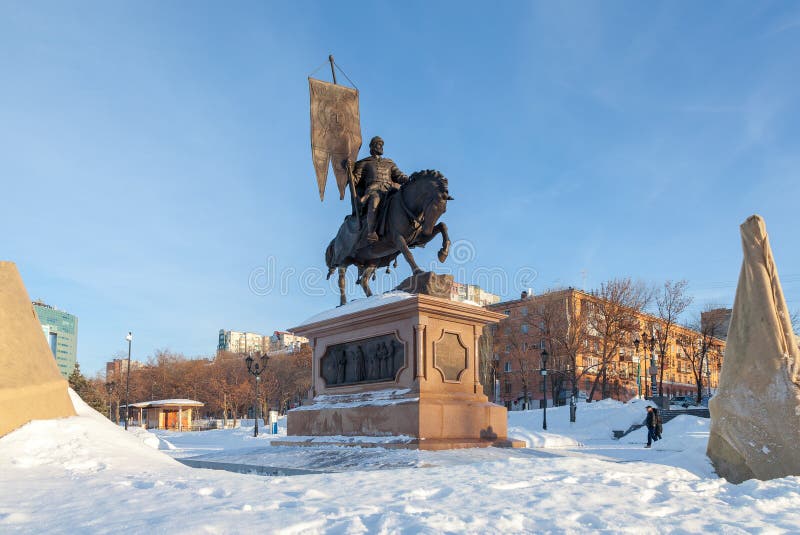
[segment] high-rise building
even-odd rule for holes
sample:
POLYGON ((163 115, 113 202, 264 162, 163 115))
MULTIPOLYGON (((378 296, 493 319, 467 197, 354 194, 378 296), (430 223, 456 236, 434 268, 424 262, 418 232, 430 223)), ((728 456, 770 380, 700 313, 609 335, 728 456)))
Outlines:
POLYGON ((77 359, 77 347, 78 317, 39 301, 34 301, 33 307, 42 326, 42 329, 62 375, 66 378, 73 372, 77 359))
POLYGON ((499 295, 493 294, 484 290, 479 286, 476 285, 453 282, 451 289, 450 299, 454 301, 463 302, 471 302, 482 306, 486 306, 498 303, 501 299, 499 295))
POLYGON ((270 350, 270 336, 256 333, 234 331, 221 329, 219 332, 217 350, 235 353, 249 353, 260 352, 265 353, 270 350))
POLYGON ((270 352, 284 352, 291 353, 301 348, 303 344, 308 344, 308 339, 286 331, 275 331, 273 335, 270 338, 270 352))
MULTIPOLYGON (((121 380, 127 371, 127 359, 114 359, 106 363, 106 381, 109 382, 121 380)), ((130 360, 130 369, 133 371, 144 367, 143 363, 136 360, 130 360)))

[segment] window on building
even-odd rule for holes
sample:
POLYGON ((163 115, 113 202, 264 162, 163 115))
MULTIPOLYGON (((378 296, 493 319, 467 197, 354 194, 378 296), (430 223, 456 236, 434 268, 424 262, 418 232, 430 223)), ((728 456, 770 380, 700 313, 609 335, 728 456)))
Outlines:
POLYGON ((509 309, 507 309, 503 311, 503 315, 504 314, 509 317, 511 316, 511 310, 509 309))
POLYGON ((528 308, 526 307, 522 307, 520 310, 522 316, 527 316, 528 314, 528 308))
POLYGON ((512 370, 512 366, 511 362, 506 362, 504 366, 504 371, 507 372, 511 372, 512 370))
POLYGON ((547 342, 543 339, 541 340, 540 341, 539 348, 543 350, 545 349, 545 342, 547 342))
POLYGON ((529 328, 528 324, 522 324, 521 327, 521 331, 523 334, 527 334, 529 332, 529 328))
POLYGON ((512 385, 510 381, 506 381, 505 384, 505 392, 506 394, 510 394, 512 391, 512 385))

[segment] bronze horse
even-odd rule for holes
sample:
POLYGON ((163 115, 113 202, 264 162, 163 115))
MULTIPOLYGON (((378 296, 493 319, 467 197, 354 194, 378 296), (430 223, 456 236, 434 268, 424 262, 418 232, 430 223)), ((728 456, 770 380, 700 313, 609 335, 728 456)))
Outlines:
POLYGON ((354 264, 358 269, 358 281, 367 297, 372 295, 369 285, 369 280, 378 268, 387 267, 401 252, 415 274, 422 273, 409 249, 427 244, 438 234, 442 234, 442 246, 438 252, 438 260, 443 263, 449 254, 450 241, 446 225, 437 219, 446 212, 447 201, 453 200, 448 191, 448 180, 439 172, 432 169, 413 173, 405 184, 382 200, 379 217, 380 239, 374 243, 366 242, 358 217, 351 215, 346 216, 336 236, 326 249, 326 264, 329 269, 327 279, 338 269, 339 275, 340 305, 346 304, 345 283, 345 274, 348 267, 354 264))

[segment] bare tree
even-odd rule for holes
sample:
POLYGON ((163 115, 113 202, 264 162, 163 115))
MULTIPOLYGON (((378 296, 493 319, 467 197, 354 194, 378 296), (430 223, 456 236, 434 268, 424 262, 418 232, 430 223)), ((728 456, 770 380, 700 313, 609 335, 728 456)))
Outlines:
POLYGON ((494 336, 493 331, 496 325, 488 325, 484 327, 478 342, 478 353, 479 361, 478 365, 479 379, 483 388, 483 393, 494 402, 498 401, 494 399, 494 387, 497 370, 496 369, 494 355, 494 336))
POLYGON ((522 394, 525 407, 529 407, 531 397, 540 369, 540 360, 539 353, 533 346, 531 337, 528 333, 529 326, 526 322, 521 323, 517 321, 506 321, 501 325, 495 338, 498 348, 503 348, 513 371, 502 373, 513 374, 518 377, 522 388, 522 394))
POLYGON ((601 397, 607 397, 608 372, 620 349, 639 328, 638 316, 651 300, 652 293, 644 283, 627 278, 611 280, 601 285, 600 289, 593 294, 594 299, 586 300, 587 314, 587 324, 589 335, 594 337, 598 343, 597 353, 599 360, 598 372, 595 378, 587 401, 592 400, 598 386, 601 385, 601 397))
POLYGON ((572 292, 561 291, 543 295, 537 298, 537 303, 533 318, 540 337, 544 340, 551 355, 551 366, 550 383, 553 399, 557 399, 561 392, 569 387, 572 395, 577 397, 579 381, 587 374, 597 371, 593 366, 578 367, 578 357, 588 343, 587 315, 588 309, 572 299, 572 292))
POLYGON ((271 355, 266 368, 265 387, 265 396, 269 401, 271 406, 284 413, 293 404, 299 403, 307 394, 311 386, 312 373, 311 369, 312 353, 310 345, 306 344, 297 351, 290 353, 284 353, 271 355))
POLYGON ((673 334, 674 328, 678 320, 692 302, 692 297, 687 294, 688 281, 684 280, 676 281, 667 280, 656 292, 655 297, 657 308, 657 316, 661 321, 655 325, 655 339, 662 362, 659 372, 659 380, 658 393, 663 392, 663 381, 670 338, 673 334))
POLYGON ((690 364, 696 387, 696 399, 699 404, 702 400, 704 380, 703 375, 707 377, 711 359, 719 350, 719 343, 717 337, 723 334, 725 319, 723 315, 707 306, 705 312, 700 314, 687 326, 695 332, 689 336, 677 336, 677 342, 690 364))

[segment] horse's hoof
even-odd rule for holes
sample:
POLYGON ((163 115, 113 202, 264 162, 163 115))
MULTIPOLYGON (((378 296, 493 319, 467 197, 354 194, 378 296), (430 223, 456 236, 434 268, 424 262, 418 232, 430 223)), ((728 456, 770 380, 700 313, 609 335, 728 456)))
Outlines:
POLYGON ((438 258, 439 262, 444 263, 446 260, 448 256, 448 253, 443 250, 440 250, 438 253, 438 258))

